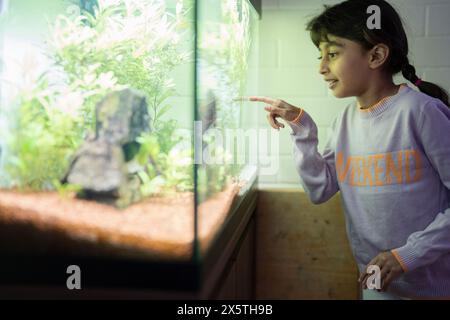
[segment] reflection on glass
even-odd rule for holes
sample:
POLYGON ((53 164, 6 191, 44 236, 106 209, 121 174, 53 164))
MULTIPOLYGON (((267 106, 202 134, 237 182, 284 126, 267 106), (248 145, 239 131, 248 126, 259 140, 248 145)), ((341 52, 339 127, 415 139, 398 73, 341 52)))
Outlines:
POLYGON ((197 88, 199 96, 198 111, 202 129, 201 163, 198 167, 198 178, 197 189, 200 205, 198 209, 199 235, 202 249, 206 250, 212 238, 223 224, 231 210, 241 190, 249 180, 241 173, 248 172, 249 163, 248 148, 250 144, 257 145, 255 140, 247 139, 242 116, 243 110, 243 100, 238 98, 248 94, 247 88, 251 87, 249 73, 252 56, 250 52, 254 49, 255 33, 257 22, 257 14, 253 8, 247 0, 226 0, 220 1, 206 0, 199 3, 198 35, 199 39, 198 58, 198 83, 197 88))

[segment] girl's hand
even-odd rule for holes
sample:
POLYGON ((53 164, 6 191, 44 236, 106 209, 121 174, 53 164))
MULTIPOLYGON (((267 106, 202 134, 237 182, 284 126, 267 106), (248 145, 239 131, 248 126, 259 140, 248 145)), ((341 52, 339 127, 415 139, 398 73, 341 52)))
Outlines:
POLYGON ((270 113, 267 116, 267 117, 270 124, 273 128, 279 130, 279 128, 284 128, 285 126, 276 119, 281 118, 286 121, 291 121, 295 120, 302 110, 300 108, 293 106, 282 100, 263 97, 251 96, 248 101, 253 101, 262 102, 266 103, 265 110, 270 113))
MULTIPOLYGON (((399 262, 390 251, 386 252, 379 253, 374 259, 372 259, 366 267, 366 271, 370 265, 376 265, 380 268, 380 272, 381 288, 379 291, 386 291, 390 283, 396 278, 404 272, 399 262)), ((360 276, 358 281, 360 282, 363 289, 367 289, 367 282, 368 278, 371 274, 366 273, 368 272, 363 272, 360 276)))

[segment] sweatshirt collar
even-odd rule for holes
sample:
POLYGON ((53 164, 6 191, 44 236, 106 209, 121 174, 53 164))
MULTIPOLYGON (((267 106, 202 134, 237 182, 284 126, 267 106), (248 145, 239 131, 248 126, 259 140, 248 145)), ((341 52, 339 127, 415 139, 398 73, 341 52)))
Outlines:
POLYGON ((361 117, 366 118, 371 118, 375 117, 379 115, 392 106, 394 101, 400 95, 408 89, 409 89, 407 85, 403 83, 400 86, 397 93, 391 96, 388 96, 383 98, 379 101, 373 105, 367 108, 363 109, 362 110, 361 106, 358 101, 356 102, 358 113, 361 117))

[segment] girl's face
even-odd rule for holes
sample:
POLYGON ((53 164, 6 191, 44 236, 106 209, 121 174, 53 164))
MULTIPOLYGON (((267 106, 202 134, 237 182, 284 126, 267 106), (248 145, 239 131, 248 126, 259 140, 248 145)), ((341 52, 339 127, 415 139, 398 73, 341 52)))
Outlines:
POLYGON ((331 35, 328 35, 329 42, 320 42, 319 49, 321 53, 319 73, 322 75, 335 96, 339 98, 354 96, 359 96, 367 89, 366 85, 370 70, 367 57, 361 45, 353 41, 331 35))

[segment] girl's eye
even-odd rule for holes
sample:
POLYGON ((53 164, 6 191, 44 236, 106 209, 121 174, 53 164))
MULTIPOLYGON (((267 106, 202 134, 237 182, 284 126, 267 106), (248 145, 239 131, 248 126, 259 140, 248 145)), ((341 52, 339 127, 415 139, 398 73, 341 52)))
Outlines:
MULTIPOLYGON (((331 52, 327 54, 330 58, 334 58, 339 54, 337 53, 333 53, 331 52)), ((318 60, 321 60, 322 58, 322 56, 318 57, 318 60)))
POLYGON ((337 56, 337 53, 330 53, 328 54, 330 58, 333 58, 337 56))

